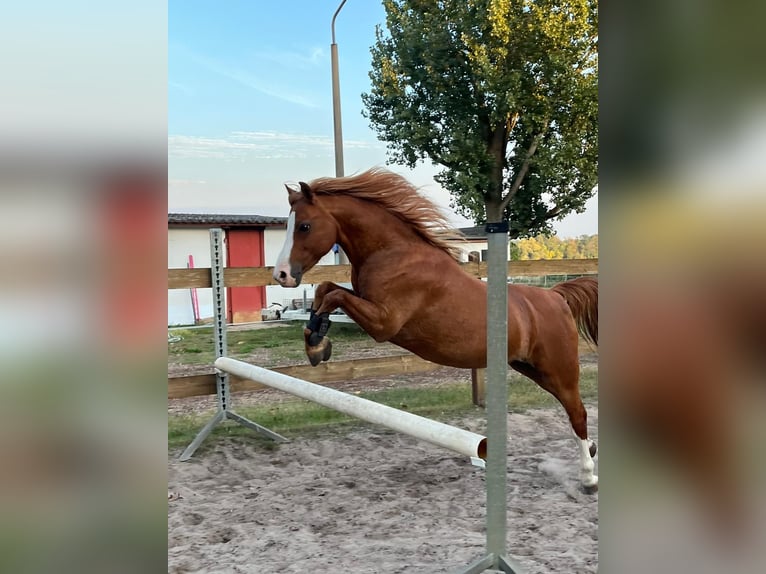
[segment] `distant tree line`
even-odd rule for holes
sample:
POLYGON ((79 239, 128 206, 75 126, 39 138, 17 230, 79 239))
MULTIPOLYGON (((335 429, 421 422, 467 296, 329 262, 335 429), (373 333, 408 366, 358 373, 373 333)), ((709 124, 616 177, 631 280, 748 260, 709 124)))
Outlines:
POLYGON ((510 245, 512 260, 561 259, 583 259, 598 258, 598 234, 593 235, 583 235, 578 238, 562 239, 558 237, 541 235, 512 241, 510 245))

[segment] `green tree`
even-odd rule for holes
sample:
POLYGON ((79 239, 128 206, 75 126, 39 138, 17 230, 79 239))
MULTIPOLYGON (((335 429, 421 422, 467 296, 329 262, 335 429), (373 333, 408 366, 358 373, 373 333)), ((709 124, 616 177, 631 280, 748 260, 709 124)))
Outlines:
POLYGON ((576 239, 568 239, 564 241, 555 236, 538 235, 519 239, 512 243, 512 260, 549 259, 571 259, 598 258, 598 235, 584 235, 576 239))
POLYGON ((571 238, 565 242, 563 252, 563 259, 575 259, 579 258, 578 240, 571 238))
POLYGON ((453 209, 477 222, 510 220, 512 237, 552 232, 551 223, 572 212, 581 212, 587 199, 593 195, 597 176, 597 0, 385 0, 386 28, 378 27, 376 44, 372 47, 371 91, 363 96, 366 115, 381 139, 387 142, 390 161, 412 167, 426 159, 445 168, 436 178, 451 194, 453 209))
POLYGON ((581 240, 582 248, 581 246, 582 258, 598 258, 598 234, 590 236, 582 236, 581 240))

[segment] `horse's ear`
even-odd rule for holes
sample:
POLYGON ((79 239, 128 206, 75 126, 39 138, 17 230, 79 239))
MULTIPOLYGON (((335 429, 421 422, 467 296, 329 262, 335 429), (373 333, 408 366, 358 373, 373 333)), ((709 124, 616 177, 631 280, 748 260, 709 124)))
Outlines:
POLYGON ((291 206, 300 199, 305 199, 309 203, 313 203, 313 193, 308 183, 303 182, 299 182, 300 191, 293 189, 289 185, 285 184, 288 194, 288 200, 291 206))
POLYGON ((299 182, 300 190, 306 200, 310 203, 313 201, 313 193, 310 187, 307 183, 303 182, 299 182))
POLYGON ((288 193, 288 200, 291 207, 295 202, 303 197, 302 193, 290 187, 289 185, 285 184, 285 187, 288 193))

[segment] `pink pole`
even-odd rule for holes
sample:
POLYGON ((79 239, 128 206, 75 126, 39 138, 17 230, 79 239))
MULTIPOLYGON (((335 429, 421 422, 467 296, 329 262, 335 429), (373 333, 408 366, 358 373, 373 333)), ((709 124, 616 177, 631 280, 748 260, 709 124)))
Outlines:
MULTIPOLYGON (((200 315, 198 297, 196 288, 190 288, 193 309, 194 319, 196 325, 200 320, 200 315)), ((188 259, 187 268, 194 269, 194 262, 193 255, 189 254, 188 259)))

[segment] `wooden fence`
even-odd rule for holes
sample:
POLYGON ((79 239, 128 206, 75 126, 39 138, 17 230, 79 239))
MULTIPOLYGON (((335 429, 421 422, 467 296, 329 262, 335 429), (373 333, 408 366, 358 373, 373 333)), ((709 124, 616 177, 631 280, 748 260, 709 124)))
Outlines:
MULTIPOLYGON (((598 259, 563 259, 561 260, 536 260, 512 261, 508 263, 508 275, 513 277, 555 275, 579 275, 596 274, 598 270, 598 259)), ((226 287, 249 287, 277 285, 272 276, 273 267, 255 267, 241 268, 231 267, 224 270, 224 283, 226 287)), ((191 269, 180 268, 176 269, 168 269, 168 289, 203 288, 212 288, 210 268, 197 268, 191 269)), ((339 283, 351 281, 351 265, 335 265, 333 266, 318 266, 314 268, 303 277, 302 282, 306 284, 316 284, 327 280, 339 283)), ((476 277, 483 278, 487 276, 487 262, 476 263, 462 263, 463 270, 476 277)))
MULTIPOLYGON (((332 361, 313 367, 306 365, 274 367, 270 370, 315 383, 327 383, 400 374, 429 372, 441 367, 412 354, 402 355, 339 361, 332 361)), ((168 399, 173 399, 216 394, 216 376, 212 373, 168 377, 168 399)), ((230 375, 230 391, 250 391, 259 390, 267 387, 258 383, 230 375)))
MULTIPOLYGON (((441 367, 412 355, 399 355, 395 356, 323 363, 316 367, 306 365, 274 368, 272 370, 316 383, 324 383, 382 376, 431 371, 441 367)), ((567 260, 543 260, 513 261, 508 263, 508 275, 513 277, 555 275, 581 275, 598 274, 598 259, 571 259, 567 260)), ((168 377, 168 399, 216 394, 216 378, 212 372, 203 374, 168 377)), ((229 287, 248 287, 276 285, 272 277, 273 267, 253 268, 225 268, 224 273, 224 286, 229 287)), ((168 289, 207 288, 212 287, 210 267, 189 269, 168 269, 168 289)), ((329 281, 342 283, 351 281, 351 265, 336 265, 332 266, 317 266, 304 276, 303 283, 313 284, 329 281)), ((231 377, 231 391, 248 391, 266 388, 251 381, 231 377)), ((487 276, 487 263, 462 263, 463 269, 471 275, 482 278, 487 276)), ((483 394, 483 376, 473 372, 474 401, 480 401, 483 394)))

